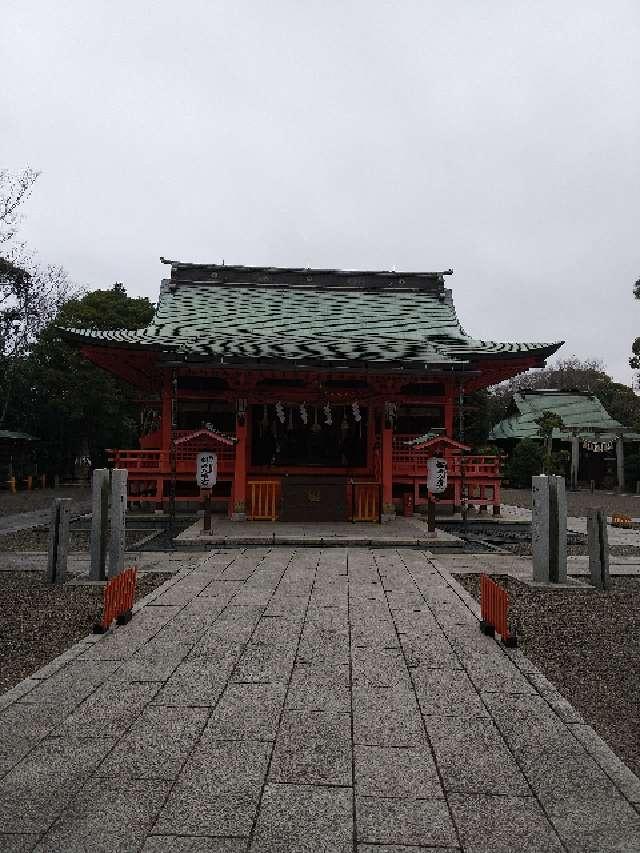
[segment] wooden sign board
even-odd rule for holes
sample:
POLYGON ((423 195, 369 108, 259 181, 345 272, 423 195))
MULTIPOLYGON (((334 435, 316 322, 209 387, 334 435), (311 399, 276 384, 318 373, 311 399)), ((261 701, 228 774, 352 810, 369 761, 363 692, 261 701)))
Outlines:
POLYGON ((200 489, 210 489, 217 483, 217 454, 208 452, 204 452, 197 455, 196 468, 196 479, 200 489))

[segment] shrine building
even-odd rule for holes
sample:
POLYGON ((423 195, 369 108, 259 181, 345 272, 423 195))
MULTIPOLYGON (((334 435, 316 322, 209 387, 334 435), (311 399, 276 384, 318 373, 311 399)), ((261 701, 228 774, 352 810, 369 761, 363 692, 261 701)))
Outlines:
POLYGON ((135 331, 68 329, 64 333, 92 362, 136 387, 141 411, 140 447, 110 450, 112 465, 128 469, 129 501, 165 506, 174 501, 197 501, 196 455, 206 450, 217 454, 218 475, 212 498, 235 519, 304 520, 388 520, 395 512, 427 501, 427 460, 435 455, 448 461, 448 489, 439 501, 456 509, 467 494, 476 505, 500 507, 499 458, 469 455, 470 448, 456 439, 465 394, 542 365, 561 343, 498 343, 469 337, 460 325, 445 278, 452 272, 377 272, 249 267, 163 261, 172 269, 170 277, 162 282, 157 312, 149 326, 135 331))

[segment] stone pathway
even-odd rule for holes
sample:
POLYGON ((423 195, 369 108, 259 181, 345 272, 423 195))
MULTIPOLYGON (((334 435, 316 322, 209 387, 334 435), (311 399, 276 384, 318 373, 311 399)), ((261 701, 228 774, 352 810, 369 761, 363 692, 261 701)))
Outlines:
POLYGON ((128 625, 102 637, 89 637, 0 699, 0 851, 94 851, 295 853, 299 851, 390 853, 417 851, 640 851, 640 783, 519 651, 508 652, 478 632, 476 603, 422 551, 406 549, 261 549, 218 551, 198 558, 151 595, 128 625))

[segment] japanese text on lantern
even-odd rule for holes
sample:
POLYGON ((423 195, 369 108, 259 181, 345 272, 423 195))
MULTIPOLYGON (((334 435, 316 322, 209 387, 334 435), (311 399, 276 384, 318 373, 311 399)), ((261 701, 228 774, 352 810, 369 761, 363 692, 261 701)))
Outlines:
POLYGON ((196 474, 197 481, 200 489, 210 489, 216 484, 217 478, 217 455, 214 453, 200 453, 197 455, 196 474))
POLYGON ((440 494, 446 491, 448 479, 447 476, 447 461, 441 458, 432 458, 427 461, 427 485, 429 493, 440 494))

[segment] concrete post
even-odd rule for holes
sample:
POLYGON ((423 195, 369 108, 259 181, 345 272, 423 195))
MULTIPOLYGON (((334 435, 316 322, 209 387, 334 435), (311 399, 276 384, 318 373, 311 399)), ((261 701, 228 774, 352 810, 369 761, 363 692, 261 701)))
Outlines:
POLYGON ((567 583, 567 509, 565 483, 564 477, 558 476, 551 476, 549 482, 553 523, 551 527, 550 548, 550 581, 557 583, 567 583))
POLYGON ((113 469, 111 480, 111 532, 109 546, 109 569, 108 573, 110 578, 115 577, 124 569, 124 558, 126 543, 127 481, 127 469, 113 469))
POLYGON ((566 499, 564 477, 540 475, 532 478, 532 527, 533 579, 538 582, 567 583, 566 499))
POLYGON ((589 566, 592 584, 598 589, 609 589, 609 553, 608 542, 607 515, 602 510, 590 510, 588 518, 588 544, 589 566))
POLYGON ((578 436, 574 434, 571 441, 571 489, 575 491, 577 488, 579 469, 580 449, 580 441, 578 436))
POLYGON ((92 518, 90 552, 90 565, 89 576, 91 580, 101 581, 105 579, 106 550, 107 542, 109 499, 109 469, 94 469, 92 479, 92 518))
POLYGON ((68 559, 69 543, 69 529, 71 510, 71 498, 54 499, 51 509, 49 537, 47 576, 49 582, 62 585, 64 582, 68 559))
POLYGON ((625 487, 624 460, 624 450, 623 435, 616 436, 616 452, 617 474, 617 483, 620 491, 624 491, 625 487))

